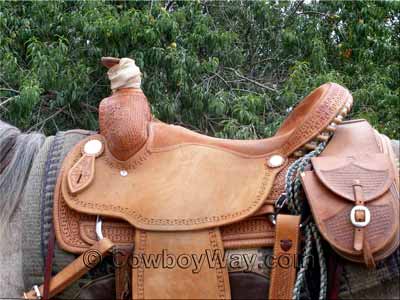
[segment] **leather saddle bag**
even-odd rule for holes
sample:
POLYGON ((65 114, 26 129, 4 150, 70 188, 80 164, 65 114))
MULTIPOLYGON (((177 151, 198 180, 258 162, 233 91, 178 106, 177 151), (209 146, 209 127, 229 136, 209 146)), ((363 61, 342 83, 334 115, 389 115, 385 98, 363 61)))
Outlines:
POLYGON ((339 126, 334 136, 322 154, 311 159, 313 170, 302 173, 302 182, 317 226, 324 237, 338 254, 351 261, 364 263, 370 267, 375 266, 375 262, 388 256, 399 246, 399 210, 398 175, 395 165, 394 157, 387 138, 376 133, 366 121, 355 121, 339 126))

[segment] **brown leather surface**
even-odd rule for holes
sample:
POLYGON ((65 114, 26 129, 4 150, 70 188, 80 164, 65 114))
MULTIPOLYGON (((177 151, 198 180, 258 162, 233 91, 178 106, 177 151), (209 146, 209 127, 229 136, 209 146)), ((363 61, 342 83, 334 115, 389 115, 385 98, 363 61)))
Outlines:
POLYGON ((114 300, 121 300, 115 297, 115 278, 114 274, 110 274, 103 276, 92 281, 91 281, 80 288, 77 294, 72 299, 87 300, 103 299, 114 300))
POLYGON ((276 231, 276 235, 273 255, 274 261, 271 272, 271 279, 268 299, 292 299, 292 293, 294 286, 296 275, 296 270, 299 244, 300 242, 300 216, 286 215, 281 214, 277 216, 276 231))
MULTIPOLYGON (((96 216, 81 214, 67 207, 67 206, 59 195, 54 204, 54 215, 58 217, 55 220, 55 227, 57 235, 57 240, 61 248, 69 252, 80 254, 97 241, 95 229, 96 216)), ((224 248, 228 249, 254 247, 272 247, 275 235, 273 226, 265 215, 264 216, 253 217, 231 224, 225 226, 221 226, 221 232, 224 248)), ((103 234, 112 240, 116 245, 128 245, 134 243, 135 235, 135 228, 128 223, 123 221, 106 218, 103 221, 103 234)))
POLYGON ((354 156, 346 157, 338 157, 324 156, 312 158, 312 163, 316 174, 321 183, 332 192, 345 199, 351 201, 355 201, 352 181, 356 178, 361 181, 363 189, 364 201, 368 202, 381 196, 388 191, 394 180, 394 175, 392 171, 390 158, 386 154, 380 153, 374 153, 356 154, 355 152, 354 156))
MULTIPOLYGON (((303 174, 302 179, 309 203, 318 227, 324 237, 338 253, 348 259, 373 265, 371 259, 380 260, 390 255, 399 244, 399 196, 395 178, 394 162, 385 150, 390 148, 383 146, 381 139, 366 121, 353 121, 338 127, 334 136, 320 157, 311 159, 315 171, 307 171, 303 174), (371 222, 361 230, 353 226, 350 220, 350 211, 354 206, 356 199, 358 205, 365 205, 371 211, 371 222), (353 181, 357 181, 356 186, 353 181)), ((359 214, 355 217, 364 218, 363 214, 359 214)))
POLYGON ((94 178, 95 164, 95 157, 83 154, 83 155, 75 165, 74 167, 69 170, 68 175, 68 185, 72 194, 75 194, 84 189, 90 185, 94 178))
POLYGON ((158 232, 138 230, 136 237, 136 246, 134 252, 136 256, 141 257, 144 255, 148 257, 166 252, 166 255, 173 255, 176 259, 176 264, 169 267, 153 267, 142 262, 139 267, 133 267, 133 299, 231 299, 228 273, 227 268, 218 262, 214 265, 205 262, 196 272, 190 257, 185 260, 180 258, 186 256, 193 257, 193 256, 206 258, 205 250, 213 253, 218 250, 223 259, 224 251, 220 234, 218 229, 207 229, 202 230, 183 232, 178 233, 174 232, 158 232))
POLYGON ((153 147, 151 142, 153 137, 151 132, 149 141, 139 154, 140 158, 132 157, 121 170, 127 170, 128 175, 123 178, 120 174, 121 169, 105 145, 104 154, 95 159, 95 170, 94 179, 89 187, 73 196, 68 188, 68 172, 81 156, 81 147, 90 139, 104 140, 100 135, 90 137, 79 144, 70 152, 64 161, 60 172, 62 196, 69 207, 82 213, 123 219, 137 228, 152 230, 174 231, 191 230, 220 226, 239 221, 253 214, 263 203, 272 187, 274 179, 281 167, 271 168, 267 166, 265 157, 250 157, 212 147, 193 145, 181 145, 161 149, 153 147))
POLYGON ((231 295, 233 300, 238 299, 265 299, 268 293, 269 283, 267 278, 258 274, 241 272, 235 273, 229 273, 229 278, 231 289, 231 295))

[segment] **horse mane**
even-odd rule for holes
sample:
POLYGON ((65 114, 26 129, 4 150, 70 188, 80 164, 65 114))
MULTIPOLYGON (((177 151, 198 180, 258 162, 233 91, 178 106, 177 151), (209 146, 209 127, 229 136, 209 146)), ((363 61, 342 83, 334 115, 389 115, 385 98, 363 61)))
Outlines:
POLYGON ((17 128, 0 120, 0 237, 5 233, 8 224, 12 218, 19 205, 23 195, 25 186, 30 172, 33 161, 37 154, 45 139, 44 134, 36 133, 24 134, 17 128))

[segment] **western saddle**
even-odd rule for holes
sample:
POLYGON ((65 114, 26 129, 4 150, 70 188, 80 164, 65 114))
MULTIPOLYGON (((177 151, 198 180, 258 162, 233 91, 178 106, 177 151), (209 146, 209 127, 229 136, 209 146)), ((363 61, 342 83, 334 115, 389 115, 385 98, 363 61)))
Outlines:
MULTIPOLYGON (((140 74, 129 59, 102 58, 102 62, 109 70, 113 91, 113 95, 102 100, 99 111, 100 133, 93 135, 76 145, 64 160, 55 191, 54 208, 54 228, 57 242, 63 250, 80 255, 76 260, 42 286, 36 286, 23 296, 30 299, 53 297, 96 265, 87 258, 89 252, 103 256, 110 253, 110 249, 124 249, 139 258, 167 252, 178 257, 200 257, 207 251, 224 253, 226 249, 261 247, 274 247, 274 257, 286 256, 292 263, 290 268, 278 266, 272 269, 269 299, 291 299, 296 273, 295 260, 301 247, 300 216, 276 213, 276 201, 285 195, 285 176, 290 165, 323 143, 327 145, 320 156, 312 158, 311 166, 301 173, 301 179, 313 217, 319 230, 335 251, 347 259, 373 267, 376 261, 388 257, 399 245, 398 175, 393 165, 393 155, 386 139, 373 130, 366 121, 351 121, 340 125, 352 106, 353 99, 348 90, 335 83, 324 84, 312 92, 293 110, 273 137, 257 140, 232 140, 209 137, 178 126, 165 124, 152 116, 146 97, 140 89, 140 74)), ((183 267, 151 268, 140 262, 134 267, 116 269, 116 299, 126 298, 127 291, 133 299, 162 299, 166 298, 203 299, 220 299, 231 298, 229 278, 226 266, 213 267, 205 264, 198 273, 183 267)))

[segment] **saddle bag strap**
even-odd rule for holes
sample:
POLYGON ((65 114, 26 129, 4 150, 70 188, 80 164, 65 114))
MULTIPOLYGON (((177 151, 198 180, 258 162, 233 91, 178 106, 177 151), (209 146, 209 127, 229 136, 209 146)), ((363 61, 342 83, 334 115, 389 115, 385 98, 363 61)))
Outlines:
POLYGON ((359 180, 354 180, 353 185, 355 204, 351 216, 351 220, 353 224, 354 228, 354 239, 353 246, 356 251, 362 251, 365 263, 367 267, 371 268, 375 268, 375 263, 370 247, 369 243, 366 237, 366 228, 363 226, 354 226, 361 223, 366 222, 368 210, 365 205, 364 201, 363 186, 361 185, 359 180))
MULTIPOLYGON (((105 238, 99 241, 72 262, 51 279, 49 285, 48 297, 51 298, 61 292, 71 284, 80 278, 98 264, 107 253, 114 245, 109 239, 105 238)), ((39 287, 35 285, 31 290, 22 296, 26 299, 41 299, 44 291, 44 286, 42 285, 39 287)))
POLYGON ((276 233, 273 257, 273 261, 271 273, 271 278, 269 292, 269 299, 292 299, 292 295, 295 281, 298 250, 299 245, 300 227, 300 216, 278 214, 276 224, 276 233))

